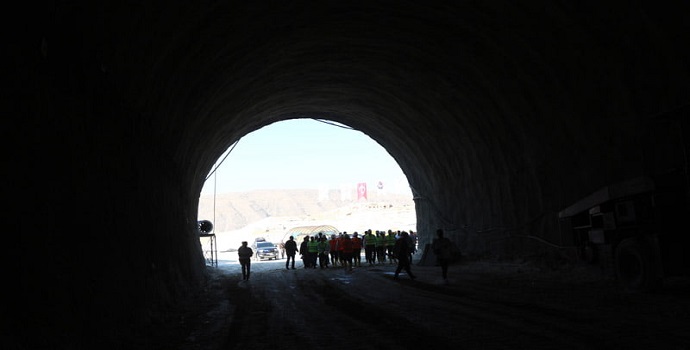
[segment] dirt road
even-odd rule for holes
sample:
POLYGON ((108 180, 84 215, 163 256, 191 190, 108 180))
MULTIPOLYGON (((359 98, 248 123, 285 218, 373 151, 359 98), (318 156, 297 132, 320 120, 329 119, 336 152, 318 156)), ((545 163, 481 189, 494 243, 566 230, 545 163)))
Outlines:
POLYGON ((451 266, 449 285, 441 283, 439 267, 412 266, 417 279, 412 281, 403 273, 397 281, 393 279, 394 265, 363 266, 348 274, 343 268, 304 269, 298 258, 297 270, 285 270, 284 260, 252 263, 253 272, 249 281, 242 281, 239 266, 230 253, 221 254, 219 267, 213 270, 207 293, 196 306, 185 310, 185 316, 162 348, 197 349, 426 349, 449 348, 468 349, 690 349, 690 283, 687 279, 669 280, 664 290, 652 295, 622 292, 612 280, 581 267, 547 271, 528 264, 504 264, 481 262, 466 262, 451 266))

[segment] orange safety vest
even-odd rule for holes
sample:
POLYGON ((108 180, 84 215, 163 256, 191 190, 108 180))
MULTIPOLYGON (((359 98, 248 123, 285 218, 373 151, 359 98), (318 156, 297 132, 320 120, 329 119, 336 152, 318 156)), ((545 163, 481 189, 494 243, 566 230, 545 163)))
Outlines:
POLYGON ((342 239, 341 243, 343 253, 352 253, 353 251, 353 243, 351 239, 342 239))
POLYGON ((362 240, 358 237, 354 237, 350 240, 352 241, 353 249, 361 249, 362 247, 362 240))

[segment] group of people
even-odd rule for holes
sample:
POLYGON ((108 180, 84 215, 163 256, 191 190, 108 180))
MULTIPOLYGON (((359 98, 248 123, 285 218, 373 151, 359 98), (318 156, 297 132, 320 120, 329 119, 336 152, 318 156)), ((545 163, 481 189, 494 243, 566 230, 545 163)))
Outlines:
POLYGON ((367 230, 363 237, 365 256, 365 260, 369 265, 382 264, 388 262, 395 265, 398 261, 398 254, 394 252, 395 246, 398 239, 403 237, 408 240, 409 246, 408 250, 410 261, 413 255, 417 250, 417 236, 415 232, 397 231, 388 230, 388 232, 380 231, 372 232, 372 230, 367 230))
MULTIPOLYGON (((397 264, 394 277, 396 280, 403 269, 412 280, 416 278, 411 270, 412 255, 417 251, 417 243, 416 234, 403 231, 376 231, 376 235, 371 230, 367 230, 361 238, 356 231, 351 236, 346 232, 332 234, 329 238, 321 232, 314 236, 306 236, 299 246, 292 235, 289 240, 280 244, 281 255, 286 256, 286 269, 295 269, 295 258, 298 252, 303 262, 303 268, 310 269, 336 267, 344 267, 346 271, 351 272, 354 267, 361 267, 362 250, 364 250, 365 261, 371 266, 378 264, 384 264, 387 260, 392 264, 397 264)), ((438 264, 442 267, 442 278, 447 283, 448 264, 451 258, 451 241, 445 237, 442 229, 437 229, 437 237, 433 240, 432 249, 438 260, 438 264)), ((238 250, 238 255, 242 270, 243 280, 249 280, 252 253, 252 249, 247 246, 247 242, 243 241, 241 246, 238 250)))
POLYGON ((285 249, 286 263, 286 269, 295 269, 295 257, 299 253, 305 269, 325 269, 331 267, 343 267, 346 271, 351 272, 353 268, 362 266, 362 252, 364 252, 364 260, 371 266, 384 263, 397 264, 401 270, 405 269, 412 278, 413 276, 409 268, 414 253, 417 249, 416 234, 402 231, 378 231, 374 234, 371 230, 367 230, 361 238, 358 232, 354 232, 351 236, 346 232, 342 232, 328 236, 321 232, 314 236, 306 236, 298 247, 293 235, 289 240, 281 245, 285 249))

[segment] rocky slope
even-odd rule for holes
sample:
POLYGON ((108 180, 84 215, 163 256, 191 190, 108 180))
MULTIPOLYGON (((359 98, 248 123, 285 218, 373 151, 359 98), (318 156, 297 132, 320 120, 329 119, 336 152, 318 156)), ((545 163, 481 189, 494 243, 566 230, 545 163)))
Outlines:
POLYGON ((221 250, 234 247, 242 240, 250 240, 257 236, 264 236, 271 240, 279 242, 290 228, 300 226, 331 225, 342 231, 351 232, 362 232, 367 229, 378 230, 416 230, 416 215, 411 195, 376 193, 370 195, 368 200, 341 200, 338 191, 331 191, 327 196, 320 196, 318 190, 259 190, 249 192, 220 194, 215 196, 207 195, 200 197, 198 218, 214 221, 214 230, 218 237, 218 246, 221 250))

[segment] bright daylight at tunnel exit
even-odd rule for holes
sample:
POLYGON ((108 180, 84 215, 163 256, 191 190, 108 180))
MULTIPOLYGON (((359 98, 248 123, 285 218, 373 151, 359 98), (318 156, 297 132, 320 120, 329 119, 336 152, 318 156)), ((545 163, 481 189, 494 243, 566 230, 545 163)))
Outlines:
MULTIPOLYGON (((365 134, 348 126, 327 120, 295 119, 273 123, 246 135, 228 149, 219 159, 209 174, 200 196, 198 219, 211 221, 222 265, 223 253, 236 250, 242 242, 263 239, 278 244, 300 228, 325 226, 330 230, 350 233, 374 230, 416 231, 416 218, 412 193, 406 178, 400 167, 385 149, 365 134)), ((202 240, 207 261, 213 264, 215 259, 209 254, 208 242, 202 240)))

